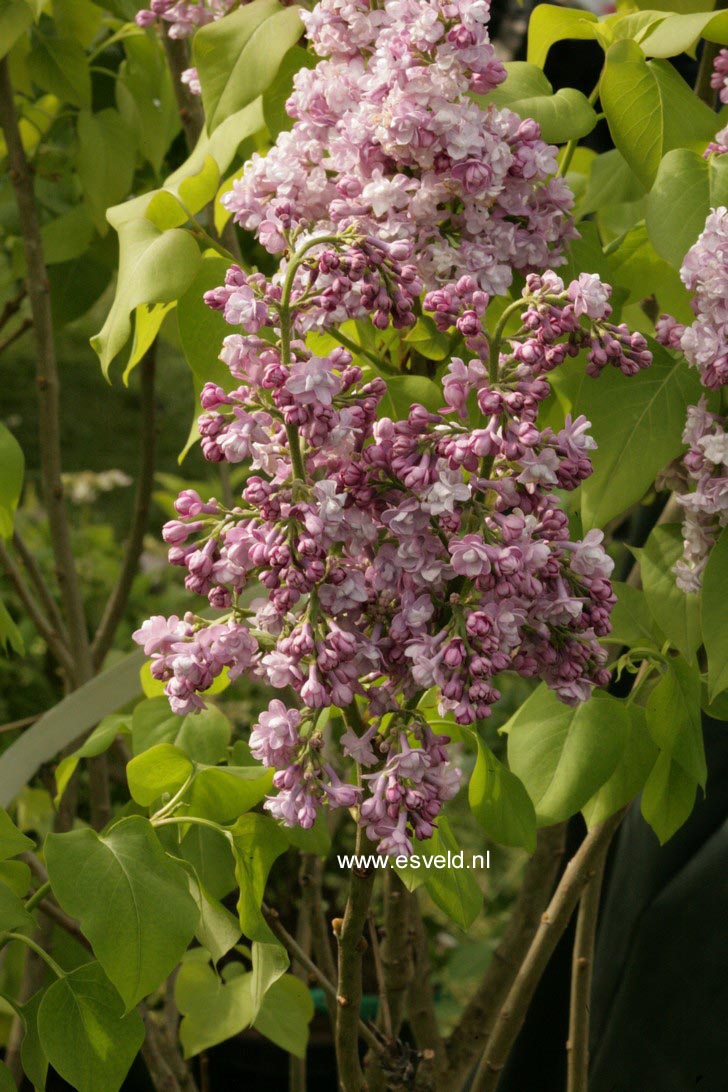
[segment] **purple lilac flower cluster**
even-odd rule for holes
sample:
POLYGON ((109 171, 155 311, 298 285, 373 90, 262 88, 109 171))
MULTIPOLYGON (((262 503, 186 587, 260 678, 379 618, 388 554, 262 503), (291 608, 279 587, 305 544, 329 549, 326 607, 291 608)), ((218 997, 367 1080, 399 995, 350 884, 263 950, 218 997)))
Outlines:
POLYGON ((538 427, 538 408, 549 392, 546 374, 562 360, 586 347, 593 374, 610 360, 629 374, 650 362, 644 346, 609 323, 609 288, 590 275, 566 285, 552 272, 528 278, 519 305, 522 325, 491 351, 482 316, 486 299, 469 276, 425 298, 441 327, 465 328, 479 355, 450 361, 443 383, 443 408, 435 413, 416 403, 402 422, 377 414, 387 384, 378 375, 368 379, 345 347, 317 357, 299 334, 315 315, 334 333, 340 302, 349 298, 351 270, 357 269, 355 303, 344 307, 408 323, 420 285, 410 263, 409 244, 382 244, 349 231, 340 239, 307 239, 289 261, 285 287, 233 267, 224 286, 208 294, 208 303, 245 331, 226 337, 221 355, 238 385, 228 392, 210 382, 202 391, 201 444, 208 460, 248 461, 253 471, 233 509, 185 489, 176 502, 178 517, 163 528, 171 562, 186 569, 185 586, 228 614, 214 624, 196 616, 149 619, 136 634, 178 714, 202 707, 202 693, 226 667, 233 677, 245 670, 296 696, 300 711, 275 700, 256 726, 250 741, 255 755, 274 768, 277 794, 266 806, 287 822, 310 826, 320 806, 360 806, 360 821, 383 852, 406 852, 412 837, 428 837, 440 806, 456 792, 459 775, 446 761, 445 737, 437 737, 408 710, 422 691, 435 687, 441 712, 466 725, 487 717, 499 695, 496 676, 505 671, 543 680, 567 703, 576 704, 609 679, 599 638, 607 633, 614 597, 609 579, 612 567, 597 530, 574 542, 555 490, 573 490, 591 471, 588 421, 569 418, 559 432, 538 427), (355 711, 357 699, 366 703, 370 728, 344 736, 341 749, 363 766, 379 765, 357 785, 343 784, 324 755, 319 716, 329 706, 355 711), (333 309, 326 306, 336 258, 349 271, 333 309), (242 608, 241 592, 252 582, 268 595, 242 608), (465 424, 467 403, 476 423, 465 424))
POLYGON ((713 89, 718 92, 721 103, 728 104, 728 49, 721 49, 715 58, 713 68, 710 84, 713 89))
POLYGON ((506 293, 515 271, 526 272, 558 263, 562 244, 575 234, 568 215, 573 199, 564 181, 554 177, 557 150, 542 142, 538 125, 507 110, 477 104, 471 93, 484 94, 502 82, 506 73, 488 38, 489 2, 483 0, 323 0, 309 13, 302 13, 313 48, 323 59, 314 70, 299 70, 287 109, 296 120, 291 132, 282 133, 265 157, 256 154, 223 202, 239 224, 255 232, 271 254, 286 251, 292 230, 299 228, 339 231, 352 224, 385 241, 411 241, 417 252, 419 273, 431 289, 470 273, 486 293, 506 293))
MULTIPOLYGON (((664 315, 658 323, 657 336, 668 347, 681 350, 700 374, 701 382, 710 390, 719 391, 728 385, 728 209, 721 207, 710 212, 703 232, 686 256, 680 273, 686 287, 694 293, 692 304, 697 319, 690 325, 685 326, 664 315)), ((684 459, 684 469, 693 488, 677 497, 684 509, 683 529, 684 555, 675 568, 678 586, 688 593, 699 589, 710 550, 722 528, 728 524, 728 442, 725 419, 708 411, 706 398, 702 398, 697 407, 689 407, 683 440, 690 448, 684 459)))

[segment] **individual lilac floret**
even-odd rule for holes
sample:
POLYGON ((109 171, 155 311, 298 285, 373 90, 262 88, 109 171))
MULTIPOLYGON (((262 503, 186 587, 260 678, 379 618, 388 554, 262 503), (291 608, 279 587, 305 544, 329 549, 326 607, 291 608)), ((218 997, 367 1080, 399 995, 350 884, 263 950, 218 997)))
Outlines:
POLYGON ((258 721, 253 727, 250 737, 250 750, 254 757, 265 765, 279 769, 283 769, 290 764, 294 753, 301 741, 298 729, 301 722, 301 713, 295 709, 288 709, 281 700, 275 699, 270 703, 267 711, 260 714, 258 721))

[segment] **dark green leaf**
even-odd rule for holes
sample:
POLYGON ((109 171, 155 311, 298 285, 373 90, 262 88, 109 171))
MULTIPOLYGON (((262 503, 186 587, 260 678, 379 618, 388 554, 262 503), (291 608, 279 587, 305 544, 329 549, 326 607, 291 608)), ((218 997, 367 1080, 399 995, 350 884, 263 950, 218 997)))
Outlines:
POLYGON ((100 836, 90 829, 50 835, 46 842, 46 861, 54 894, 64 910, 79 921, 99 961, 124 1000, 128 1010, 160 984, 176 965, 192 937, 198 921, 198 910, 189 893, 185 872, 165 855, 149 822, 138 816, 130 816, 117 823, 106 835, 100 836), (114 928, 109 930, 109 916, 113 912, 114 928))
POLYGON ((686 254, 701 233, 710 210, 728 202, 728 161, 725 156, 712 156, 707 159, 697 152, 684 148, 679 148, 667 153, 661 161, 654 184, 648 198, 646 223, 649 236, 657 252, 677 269, 681 267, 686 254))
POLYGON ((24 852, 35 850, 35 843, 19 831, 3 808, 0 808, 0 860, 5 860, 24 852))
POLYGON ((707 777, 707 770, 703 742, 701 708, 701 686, 698 668, 680 657, 670 660, 662 677, 650 695, 646 706, 647 726, 652 738, 662 751, 668 752, 673 760, 698 784, 704 789, 707 777))
POLYGON ((132 719, 132 746, 135 756, 160 743, 173 743, 195 762, 213 765, 225 758, 232 729, 230 722, 218 708, 212 705, 197 713, 182 717, 172 712, 167 698, 153 698, 140 703, 135 707, 132 719))
POLYGON ((508 758, 511 769, 523 782, 535 806, 539 825, 548 825, 566 820, 580 810, 610 778, 617 766, 630 729, 624 703, 603 692, 596 691, 590 700, 573 707, 564 704, 542 684, 511 718, 504 729, 508 734, 508 758))
POLYGON ((309 988, 299 979, 288 973, 274 983, 266 994, 253 1026, 259 1032, 282 1049, 298 1058, 305 1058, 309 1032, 309 1024, 314 1014, 314 1005, 309 988))
POLYGON ((698 376, 682 357, 677 358, 650 340, 653 361, 650 367, 628 377, 615 368, 606 368, 598 379, 582 386, 577 412, 585 414, 592 424, 592 432, 599 445, 592 458, 594 472, 582 485, 582 517, 585 531, 595 527, 601 527, 640 500, 651 487, 658 473, 683 450, 682 434, 684 427, 686 405, 698 400, 700 387, 698 376))
POLYGON ((38 1027, 41 1046, 51 1066, 79 1092, 118 1092, 127 1073, 144 1039, 144 1026, 137 1011, 125 1012, 122 1002, 98 963, 92 962, 77 968, 49 987, 42 999, 38 1014, 38 1027))
POLYGON ((534 806, 522 782, 505 766, 500 762, 481 739, 477 737, 478 755, 476 765, 468 785, 468 793, 471 809, 488 836, 500 844, 521 847, 532 853, 536 842, 536 815, 534 806))
POLYGON ((633 800, 643 788, 657 758, 658 748, 648 733, 644 709, 635 705, 626 706, 629 731, 619 761, 611 777, 583 807, 582 812, 589 828, 596 826, 633 800))
POLYGON ((52 37, 37 33, 33 36, 33 46, 27 60, 28 69, 33 79, 43 90, 51 92, 64 102, 88 109, 91 104, 91 79, 88 64, 84 50, 79 42, 71 38, 52 37))
POLYGON ((109 227, 106 217, 106 210, 126 198, 131 190, 134 175, 136 144, 136 136, 116 110, 106 109, 94 114, 84 110, 80 112, 77 124, 77 136, 78 144, 76 164, 86 203, 98 233, 105 234, 109 227))
POLYGON ((292 92, 294 75, 302 68, 312 68, 318 63, 312 53, 298 45, 294 45, 285 55, 273 81, 263 95, 263 114, 271 137, 274 141, 280 132, 290 130, 294 120, 286 112, 285 105, 292 92))
POLYGON ((643 549, 633 551, 639 560, 646 601, 653 617, 662 631, 675 647, 687 657, 692 656, 701 645, 700 611, 700 601, 697 595, 684 593, 676 584, 673 570, 675 563, 683 555, 683 545, 681 529, 678 525, 659 525, 654 528, 643 549))
POLYGON ((659 755, 649 776, 642 795, 641 808, 642 815, 654 830, 661 844, 665 843, 684 823, 692 812, 696 793, 696 782, 672 757, 668 751, 663 751, 659 755))
POLYGON ((0 538, 7 539, 12 537, 15 512, 21 495, 24 477, 25 461, 23 452, 18 442, 8 428, 0 422, 0 538))

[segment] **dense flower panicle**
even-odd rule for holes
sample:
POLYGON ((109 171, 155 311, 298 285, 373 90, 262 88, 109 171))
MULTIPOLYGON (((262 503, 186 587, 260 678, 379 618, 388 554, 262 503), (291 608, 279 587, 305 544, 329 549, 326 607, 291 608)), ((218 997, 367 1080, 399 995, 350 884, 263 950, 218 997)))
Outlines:
POLYGON ((440 714, 466 726, 489 717, 504 671, 543 681, 566 703, 577 704, 610 679, 602 645, 615 599, 601 531, 574 541, 557 491, 574 489, 592 472, 589 421, 569 416, 558 431, 539 425, 539 408, 550 392, 548 374, 584 349, 591 376, 610 364, 630 375, 651 362, 644 338, 611 321, 610 288, 588 273, 566 284, 548 266, 571 233, 568 190, 550 178, 556 162, 534 123, 472 101, 502 81, 503 70, 488 40, 486 0, 323 0, 304 20, 321 64, 298 74, 289 107, 297 122, 264 159, 256 158, 226 201, 236 218, 281 260, 272 278, 231 265, 223 284, 205 295, 233 328, 221 349, 231 382, 204 385, 199 429, 203 454, 210 462, 246 463, 251 470, 233 507, 185 489, 163 533, 171 563, 185 570, 185 586, 225 614, 213 622, 194 614, 150 619, 135 633, 177 713, 193 712, 220 672, 252 674, 296 701, 273 700, 250 734, 252 755, 275 771, 268 811, 286 823, 311 827, 321 807, 357 807, 358 820, 382 853, 409 853, 414 839, 431 836, 441 807, 457 790, 461 775, 448 758, 447 737, 434 735, 416 709, 421 692, 433 689, 440 714), (337 327, 364 318, 385 335, 412 326, 423 311, 465 351, 445 366, 439 410, 414 403, 403 421, 382 413, 387 384, 337 327), (515 269, 526 274, 524 289, 492 333, 484 325, 491 295, 508 289, 515 269), (337 763, 323 711, 332 706, 347 712, 337 763), (341 759, 360 768, 356 785, 342 781, 341 759), (260 589, 259 598, 242 606, 245 587, 260 589))
POLYGON ((721 49, 715 59, 710 84, 713 89, 718 92, 721 103, 728 104, 728 49, 721 49))
POLYGON ((256 154, 223 201, 239 223, 255 232, 270 253, 283 253, 293 233, 302 230, 341 230, 352 224, 383 241, 410 241, 417 254, 418 271, 430 289, 470 273, 488 293, 505 293, 516 269, 524 272, 556 263, 563 243, 575 234, 568 214, 573 199, 563 180, 555 178, 556 150, 542 142, 538 125, 505 110, 477 105, 470 92, 487 93, 506 77, 487 35, 489 4, 483 0, 387 0, 381 7, 364 0, 322 0, 311 13, 301 12, 314 50, 324 58, 315 69, 298 71, 288 109, 296 121, 264 158, 256 154))
MULTIPOLYGON (((421 691, 436 688, 440 713, 466 725, 485 718, 499 697, 497 676, 505 670, 545 681, 565 702, 576 704, 609 679, 599 638, 609 632, 612 563, 603 549, 601 531, 574 542, 555 490, 572 490, 591 472, 589 422, 569 417, 560 431, 538 427, 538 407, 550 392, 546 374, 566 356, 586 347, 592 373, 608 360, 630 373, 648 363, 648 352, 609 325, 608 289, 595 277, 582 277, 566 285, 552 272, 528 278, 520 305, 522 326, 501 345, 496 380, 488 375, 483 295, 466 278, 424 299, 443 329, 469 315, 468 337, 482 353, 468 361, 453 358, 444 377, 441 413, 415 404, 404 421, 377 415, 387 384, 379 376, 368 380, 345 347, 317 357, 296 334, 322 306, 318 283, 337 255, 350 262, 360 254, 364 280, 384 252, 350 232, 336 244, 326 239, 289 259, 305 271, 288 304, 275 283, 232 267, 224 286, 208 294, 208 303, 249 332, 227 336, 220 357, 231 369, 231 391, 208 382, 202 393, 201 446, 208 460, 251 464, 238 506, 230 508, 185 489, 176 502, 178 517, 164 526, 170 561, 186 570, 185 586, 230 614, 212 625, 198 617, 151 619, 137 633, 177 712, 192 712, 218 673, 250 671, 277 689, 290 688, 299 696, 302 713, 274 701, 253 730, 253 754, 276 770, 271 812, 289 822, 311 825, 320 806, 360 806, 360 820, 384 852, 403 852, 414 837, 428 837, 441 804, 456 790, 458 776, 445 760, 444 745, 401 708, 421 691), (360 786, 345 785, 323 756, 324 740, 315 727, 317 712, 331 705, 345 709, 363 698, 375 720, 394 716, 397 731, 346 732, 341 748, 363 766, 380 765, 360 786), (243 609, 239 596, 251 581, 261 586, 264 597, 243 609), (463 406, 473 396, 478 407, 465 425, 463 406), (260 337, 264 325, 281 335, 274 341, 260 337), (620 353, 595 355, 618 340, 620 353)), ((391 259, 384 298, 359 291, 356 304, 397 319, 387 302, 396 289, 398 259, 391 259)))
MULTIPOLYGON (((709 214, 702 234, 686 256, 681 271, 681 277, 687 288, 694 293, 692 304, 697 319, 687 326, 664 314, 657 324, 656 337, 669 348, 682 350, 691 365, 697 368, 704 386, 714 391, 728 386, 728 209, 720 206, 709 214)), ((684 510, 683 527, 684 555, 674 568, 678 584, 685 592, 693 592, 699 589, 710 550, 720 531, 728 521, 728 442, 724 419, 708 411, 706 399, 702 398, 697 407, 689 407, 683 439, 690 449, 682 461, 691 489, 677 497, 684 510)))

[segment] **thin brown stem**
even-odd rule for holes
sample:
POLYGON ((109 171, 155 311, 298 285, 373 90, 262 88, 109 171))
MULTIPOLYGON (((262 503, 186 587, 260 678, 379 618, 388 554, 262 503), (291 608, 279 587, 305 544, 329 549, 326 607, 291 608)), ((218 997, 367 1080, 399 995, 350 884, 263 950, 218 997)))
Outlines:
POLYGON ((77 668, 70 652, 50 620, 43 612, 36 601, 18 566, 2 540, 0 540, 0 562, 35 628, 46 643, 50 651, 62 669, 72 678, 77 668))
POLYGON ((7 59, 0 60, 0 123, 7 147, 9 174, 15 193, 27 267, 27 289, 31 308, 36 348, 36 372, 39 406, 39 426, 41 478, 57 572, 74 659, 76 685, 91 677, 92 671, 84 607, 73 553, 70 528, 65 507, 62 478, 59 403, 59 385, 48 277, 43 251, 38 210, 36 205, 32 173, 22 144, 7 59))
POLYGON ((0 329, 2 329, 7 323, 18 311, 27 295, 26 287, 22 287, 18 293, 4 304, 0 317, 0 329))
MULTIPOLYGON (((263 903, 262 911, 271 929, 287 950, 290 956, 300 963, 319 985, 327 996, 335 1003, 337 1002, 337 992, 336 987, 322 972, 316 964, 310 959, 284 927, 280 921, 277 912, 263 903)), ((371 1029, 357 1017, 358 1033, 371 1049, 380 1050, 381 1045, 377 1037, 371 1029)))
POLYGON ((447 1042, 448 1073, 452 1078, 453 1087, 460 1087, 486 1044, 496 1016, 507 996, 539 926, 540 921, 554 887, 563 856, 566 823, 539 830, 535 851, 526 866, 521 887, 513 906, 503 934, 484 974, 447 1042))
POLYGON ((493 1030, 481 1059, 470 1092, 494 1092, 498 1085, 502 1071, 524 1021, 535 990, 560 939, 566 929, 583 891, 592 875, 595 864, 608 847, 627 809, 622 809, 603 823, 590 831, 575 854, 569 862, 550 902, 504 1004, 498 1014, 493 1030))
POLYGON ((28 317, 23 320, 19 326, 0 343, 0 355, 24 335, 27 331, 31 329, 33 325, 33 320, 28 317))
MULTIPOLYGON (((359 1058, 358 1040, 359 1036, 359 1016, 362 992, 362 962, 365 945, 363 931, 367 918, 374 880, 374 869, 364 870, 354 867, 351 872, 348 898, 338 934, 338 1009, 335 1034, 335 1043, 339 1082, 342 1092, 362 1092, 366 1085, 359 1058)), ((362 850, 362 830, 358 827, 355 853, 360 856, 362 850)))
POLYGON ((99 669, 112 644, 115 633, 124 613, 138 568, 148 522, 154 483, 157 431, 155 397, 156 341, 144 355, 140 364, 140 444, 139 467, 136 490, 130 527, 118 580, 107 602, 92 645, 94 668, 99 669))
POLYGON ((590 1009, 595 942, 603 878, 608 845, 594 864, 591 877, 581 897, 577 919, 572 961, 569 1033, 567 1045, 568 1072, 567 1079, 567 1092, 588 1092, 590 1009))
POLYGON ((25 542, 17 528, 13 535, 13 545, 22 563, 48 617, 62 641, 68 648, 68 636, 64 621, 55 598, 32 551, 25 542))
POLYGON ((202 130, 204 122, 200 105, 196 97, 190 94, 186 85, 182 83, 182 74, 190 65, 190 61, 186 41, 179 39, 172 39, 166 32, 164 36, 164 47, 170 69, 176 99, 188 149, 190 151, 194 148, 202 130))

